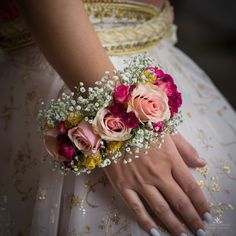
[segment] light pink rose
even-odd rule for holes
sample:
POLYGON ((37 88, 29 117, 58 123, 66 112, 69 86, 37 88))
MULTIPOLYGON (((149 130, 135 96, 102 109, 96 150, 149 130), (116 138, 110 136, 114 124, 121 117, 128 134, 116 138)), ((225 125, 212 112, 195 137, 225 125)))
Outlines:
POLYGON ((168 98, 164 91, 160 89, 155 85, 149 83, 147 84, 139 84, 132 92, 130 101, 128 109, 134 111, 136 115, 141 122, 146 122, 149 120, 153 122, 168 120, 170 117, 170 113, 168 103, 168 98))
POLYGON ((93 126, 95 131, 99 134, 102 139, 109 141, 123 141, 128 139, 132 136, 131 135, 130 133, 132 129, 127 127, 121 119, 120 117, 114 117, 110 111, 106 108, 103 108, 98 111, 94 120, 93 126))
POLYGON ((100 143, 100 137, 96 134, 93 131, 91 125, 87 122, 83 120, 76 126, 68 131, 68 136, 70 139, 81 152, 86 155, 91 155, 93 152, 98 150, 100 143))

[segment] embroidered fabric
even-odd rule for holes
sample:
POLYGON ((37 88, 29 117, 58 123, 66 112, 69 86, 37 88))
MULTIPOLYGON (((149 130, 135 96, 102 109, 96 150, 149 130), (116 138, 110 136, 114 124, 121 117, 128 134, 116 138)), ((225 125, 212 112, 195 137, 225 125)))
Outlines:
MULTIPOLYGON (((163 38, 171 38, 174 33, 174 27, 172 24, 172 8, 167 0, 162 8, 162 9, 152 7, 147 5, 134 3, 135 2, 107 1, 85 1, 84 5, 91 22, 97 32, 102 44, 107 51, 109 55, 123 55, 137 52, 156 44, 163 38)), ((21 17, 14 15, 11 20, 0 22, 0 48, 8 51, 34 44, 34 41, 27 26, 21 17)))

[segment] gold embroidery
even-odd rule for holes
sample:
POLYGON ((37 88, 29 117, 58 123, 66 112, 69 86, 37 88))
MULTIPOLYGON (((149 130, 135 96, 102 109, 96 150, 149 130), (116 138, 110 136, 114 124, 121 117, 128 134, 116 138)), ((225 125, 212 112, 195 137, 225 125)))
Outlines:
POLYGON ((71 208, 75 207, 81 204, 81 201, 78 195, 76 195, 72 194, 71 199, 71 208))
POLYGON ((218 183, 214 182, 213 182, 210 187, 211 191, 215 192, 219 192, 220 190, 220 185, 218 183))
POLYGON ((9 96, 9 100, 8 104, 2 106, 4 107, 1 107, 1 111, 0 118, 4 121, 5 125, 4 126, 4 130, 7 130, 9 122, 11 121, 13 116, 13 112, 20 109, 21 107, 15 105, 15 102, 13 94, 14 94, 13 89, 15 88, 11 87, 10 90, 9 96))
MULTIPOLYGON (((173 34, 172 30, 172 10, 168 1, 165 1, 164 7, 161 9, 144 5, 140 5, 132 3, 126 3, 118 1, 91 1, 86 1, 85 6, 88 15, 91 16, 91 22, 94 26, 103 46, 109 55, 123 55, 142 51, 159 43, 162 38, 168 38, 173 34), (104 27, 103 22, 110 27, 104 27), (100 23, 102 27, 98 28, 100 23)), ((20 47, 30 45, 34 43, 29 31, 22 20, 23 19, 18 19, 8 24, 4 23, 0 35, 4 35, 3 39, 0 42, 0 47, 6 50, 11 50, 20 47)))
POLYGON ((202 180, 198 180, 197 182, 200 188, 203 188, 205 185, 204 181, 202 180))
POLYGON ((71 230, 68 235, 69 236, 84 236, 86 234, 90 234, 91 232, 91 226, 89 225, 84 225, 84 231, 80 232, 81 231, 76 231, 76 229, 71 230))
MULTIPOLYGON (((150 19, 136 25, 129 24, 125 26, 112 27, 111 29, 101 30, 97 30, 98 37, 99 37, 104 47, 107 51, 109 55, 123 55, 127 54, 136 53, 153 46, 153 45, 158 44, 161 39, 165 37, 169 37, 172 33, 172 18, 170 13, 171 9, 167 1, 166 4, 160 13, 157 11, 155 16, 150 19)), ((142 6, 143 10, 146 6, 142 6)))
POLYGON ((27 170, 30 169, 37 164, 36 161, 37 160, 32 159, 31 152, 31 151, 28 144, 26 143, 18 152, 17 157, 14 161, 14 165, 15 169, 14 173, 12 175, 12 179, 14 183, 14 185, 17 191, 21 196, 21 200, 24 201, 28 198, 33 189, 33 186, 28 187, 25 191, 22 186, 24 183, 24 176, 27 170))
POLYGON ((210 208, 211 206, 212 211, 215 216, 215 221, 218 223, 222 223, 222 219, 225 211, 228 210, 234 210, 234 208, 231 204, 223 203, 219 203, 215 204, 211 203, 210 208))
POLYGON ((113 196, 110 205, 108 207, 106 215, 102 218, 100 223, 98 226, 98 228, 105 231, 105 236, 128 235, 126 236, 131 235, 128 231, 128 227, 130 223, 129 224, 128 218, 124 217, 124 215, 121 219, 121 215, 117 207, 116 206, 116 200, 115 196, 113 196), (112 232, 112 226, 114 225, 118 226, 118 229, 114 232, 112 232))
POLYGON ((208 174, 208 167, 207 166, 200 168, 196 168, 196 171, 201 174, 204 178, 206 178, 208 174))
POLYGON ((198 135, 197 133, 198 138, 201 142, 201 143, 207 151, 209 149, 212 148, 214 147, 210 144, 211 137, 209 137, 205 131, 201 129, 196 130, 198 131, 198 135))
POLYGON ((45 200, 46 198, 46 193, 47 193, 46 189, 40 188, 38 194, 38 199, 41 200, 45 200))
POLYGON ((86 203, 87 203, 90 207, 95 208, 99 206, 90 202, 89 201, 89 195, 91 192, 95 192, 95 187, 97 184, 101 184, 105 187, 109 182, 106 176, 102 175, 103 176, 99 177, 97 182, 93 183, 92 183, 88 181, 85 185, 85 186, 87 189, 86 195, 85 198, 86 203))

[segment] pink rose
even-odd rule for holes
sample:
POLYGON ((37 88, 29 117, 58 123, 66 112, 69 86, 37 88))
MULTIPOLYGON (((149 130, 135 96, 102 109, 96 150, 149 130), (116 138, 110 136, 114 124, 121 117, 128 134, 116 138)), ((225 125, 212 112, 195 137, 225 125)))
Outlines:
POLYGON ((128 86, 121 84, 122 85, 118 85, 115 90, 113 95, 115 100, 116 101, 122 103, 128 102, 127 101, 128 99, 130 94, 129 89, 130 91, 130 86, 128 86))
POLYGON ((154 85, 150 83, 146 84, 141 84, 136 87, 132 92, 128 110, 131 110, 135 112, 135 114, 141 122, 146 122, 149 120, 153 122, 168 120, 170 117, 170 112, 168 104, 168 98, 164 91, 160 89, 155 85, 154 85))
POLYGON ((109 141, 123 141, 129 139, 131 135, 130 133, 132 128, 128 128, 124 123, 120 117, 114 117, 110 110, 106 108, 103 108, 98 111, 94 120, 93 126, 95 131, 99 134, 102 139, 109 141))
POLYGON ((70 139, 81 152, 86 155, 91 155, 93 152, 94 151, 96 152, 98 150, 100 143, 100 137, 93 132, 91 125, 87 122, 83 120, 76 126, 68 131, 68 136, 70 139))

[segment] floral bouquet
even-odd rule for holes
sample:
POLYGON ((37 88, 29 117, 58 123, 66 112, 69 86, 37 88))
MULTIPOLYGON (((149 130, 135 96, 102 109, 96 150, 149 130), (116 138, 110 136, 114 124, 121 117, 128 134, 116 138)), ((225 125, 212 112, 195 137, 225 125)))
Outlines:
POLYGON ((75 92, 69 94, 63 93, 59 99, 51 101, 48 108, 44 108, 39 111, 39 120, 44 139, 45 146, 52 159, 54 166, 58 168, 65 174, 71 171, 78 175, 81 173, 89 173, 96 167, 104 167, 112 163, 117 163, 121 158, 124 164, 132 162, 132 158, 139 158, 139 148, 148 149, 152 143, 158 148, 160 148, 165 134, 174 134, 179 123, 183 121, 179 108, 182 103, 181 93, 179 93, 173 79, 170 75, 163 72, 159 67, 153 66, 153 60, 145 54, 133 57, 125 62, 127 66, 121 71, 115 70, 111 77, 107 71, 100 81, 96 81, 94 87, 90 87, 86 90, 82 82, 75 88, 75 92), (128 159, 125 154, 126 152, 130 154, 128 159))

